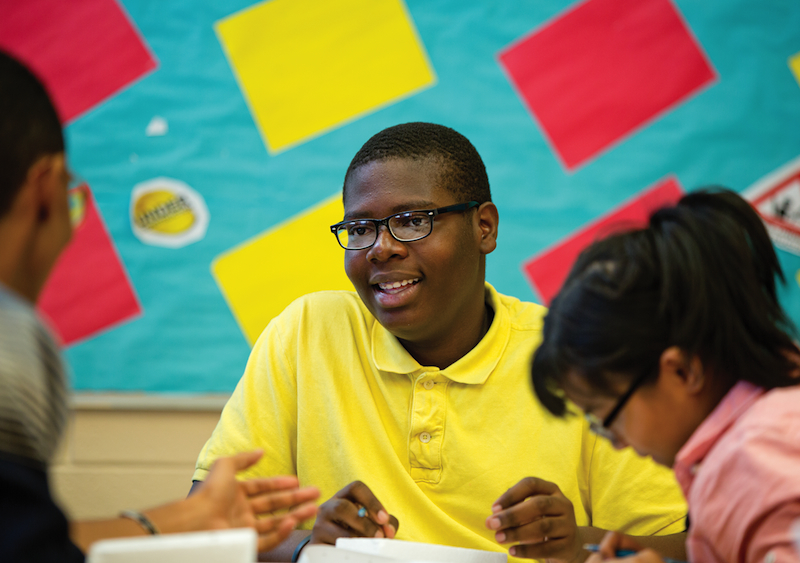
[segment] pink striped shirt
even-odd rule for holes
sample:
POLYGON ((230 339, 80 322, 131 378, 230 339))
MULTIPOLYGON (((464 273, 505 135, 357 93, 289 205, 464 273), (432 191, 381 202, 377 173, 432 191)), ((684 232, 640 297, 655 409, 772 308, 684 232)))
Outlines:
POLYGON ((738 382, 696 430, 677 455, 674 468, 677 479, 687 499, 691 523, 687 541, 689 560, 693 563, 719 562, 744 563, 800 562, 800 555, 792 543, 791 525, 800 518, 800 386, 772 390, 768 392, 747 382, 738 382))

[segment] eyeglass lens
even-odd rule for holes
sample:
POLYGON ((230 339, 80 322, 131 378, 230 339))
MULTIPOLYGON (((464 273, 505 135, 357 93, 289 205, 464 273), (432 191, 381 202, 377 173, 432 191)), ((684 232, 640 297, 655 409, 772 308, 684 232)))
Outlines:
POLYGON ((614 440, 614 436, 612 432, 607 428, 603 426, 603 422, 594 415, 590 413, 586 413, 585 417, 589 425, 589 430, 596 435, 602 438, 612 441, 614 440))
MULTIPOLYGON (((432 217, 426 212, 409 212, 395 215, 387 219, 387 224, 391 233, 396 239, 406 242, 420 239, 429 235, 432 229, 432 217)), ((342 224, 336 232, 337 237, 342 246, 348 249, 357 249, 369 247, 377 240, 379 220, 357 220, 342 224)))

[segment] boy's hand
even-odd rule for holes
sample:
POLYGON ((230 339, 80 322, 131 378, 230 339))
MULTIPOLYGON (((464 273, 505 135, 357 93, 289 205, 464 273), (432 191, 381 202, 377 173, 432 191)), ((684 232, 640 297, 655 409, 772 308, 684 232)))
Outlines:
POLYGON ((493 515, 486 519, 486 527, 496 531, 496 538, 499 543, 515 543, 509 550, 511 556, 540 559, 554 559, 567 561, 580 560, 584 552, 575 518, 572 504, 561 492, 556 484, 536 478, 529 477, 522 480, 503 494, 492 507, 493 515))
POLYGON ((338 492, 329 500, 320 506, 310 542, 314 544, 335 544, 336 539, 340 537, 363 537, 394 538, 399 525, 398 519, 389 514, 367 486, 359 481, 354 481, 338 492))

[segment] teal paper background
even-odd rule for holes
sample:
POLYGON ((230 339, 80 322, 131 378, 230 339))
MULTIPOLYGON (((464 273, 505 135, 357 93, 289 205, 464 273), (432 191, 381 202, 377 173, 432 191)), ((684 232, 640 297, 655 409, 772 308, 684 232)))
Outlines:
MULTIPOLYGON (((501 218, 499 247, 488 259, 488 279, 500 292, 539 301, 519 269, 524 261, 671 173, 685 189, 718 183, 740 191, 800 154, 800 88, 787 63, 800 49, 800 2, 793 0, 746 1, 742 0, 675 0, 677 6, 716 70, 720 79, 571 173, 564 169, 498 63, 499 52, 573 5, 572 1, 407 0, 407 5, 439 80, 435 86, 282 153, 270 156, 265 148, 214 31, 214 22, 254 3, 250 1, 124 0, 123 4, 160 64, 157 69, 70 124, 66 131, 72 167, 88 181, 143 306, 144 315, 67 349, 76 391, 124 391, 210 393, 231 392, 243 370, 250 349, 210 273, 210 262, 221 253, 339 191, 347 164, 364 141, 377 131, 396 123, 421 120, 445 124, 468 136, 483 156, 501 218), (211 217, 206 239, 178 250, 146 246, 133 236, 128 216, 131 190, 136 183, 159 176, 181 179, 205 197, 211 217), (145 128, 155 114, 166 118, 170 132, 164 137, 146 137, 145 128)), ((781 296, 794 321, 800 321, 799 256, 779 251, 789 281, 781 296)), ((301 260, 314 260, 314 254, 337 250, 332 237, 330 248, 301 249, 301 260)))

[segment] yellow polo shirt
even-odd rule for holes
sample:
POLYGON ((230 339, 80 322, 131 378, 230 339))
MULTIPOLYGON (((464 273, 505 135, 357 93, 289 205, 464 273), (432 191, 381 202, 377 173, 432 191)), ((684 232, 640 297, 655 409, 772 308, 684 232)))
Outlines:
POLYGON ((254 346, 244 374, 223 412, 217 427, 199 455, 194 479, 203 481, 214 458, 260 447, 265 453, 260 462, 246 473, 250 476, 297 474, 302 485, 316 485, 324 501, 353 480, 364 481, 388 510, 400 520, 398 539, 490 550, 505 550, 484 526, 494 500, 525 476, 536 476, 556 483, 574 504, 577 523, 641 535, 683 532, 686 506, 671 472, 628 451, 619 452, 590 433, 582 417, 555 418, 540 406, 529 384, 530 355, 541 340, 543 307, 498 294, 488 283, 485 296, 495 313, 491 328, 474 350, 444 370, 419 365, 375 319, 354 292, 322 292, 301 297, 270 323, 254 346))

